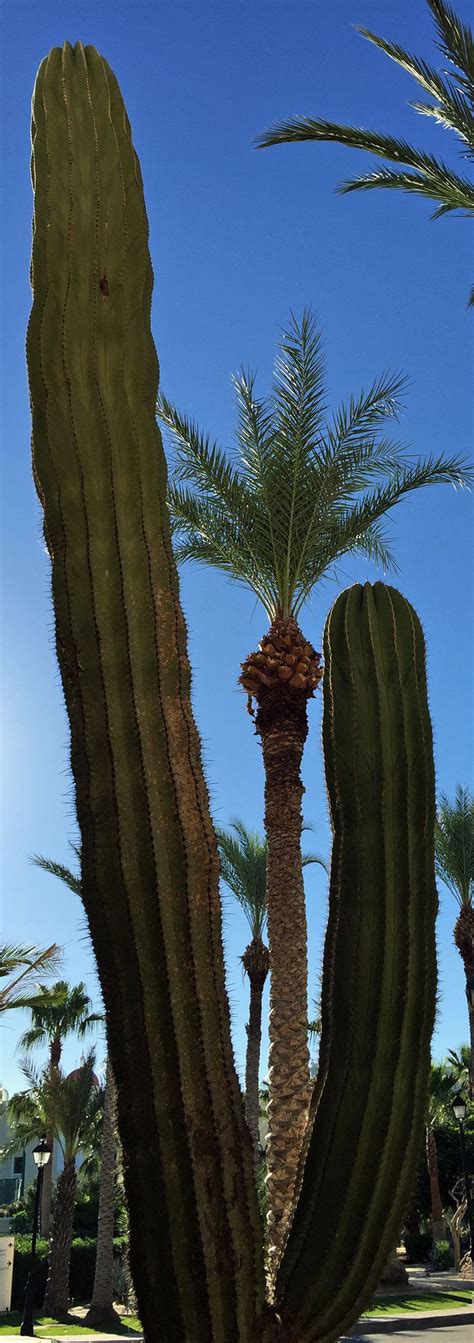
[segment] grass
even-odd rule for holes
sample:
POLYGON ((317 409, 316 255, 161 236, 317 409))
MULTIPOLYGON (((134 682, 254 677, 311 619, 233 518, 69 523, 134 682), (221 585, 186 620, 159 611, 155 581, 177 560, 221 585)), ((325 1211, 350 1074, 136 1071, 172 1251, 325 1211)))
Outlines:
POLYGON ((447 1309, 455 1309, 472 1305, 472 1291, 463 1289, 454 1291, 433 1291, 415 1294, 409 1291, 405 1293, 381 1295, 370 1309, 364 1313, 363 1318, 373 1318, 388 1315, 409 1314, 423 1311, 428 1312, 447 1309))
MULTIPOLYGON (((104 1330, 96 1330, 72 1322, 66 1317, 59 1321, 40 1314, 35 1314, 34 1319, 35 1334, 39 1337, 48 1338, 52 1336, 77 1336, 92 1335, 96 1332, 98 1336, 104 1337, 104 1330)), ((21 1312, 11 1312, 7 1315, 0 1315, 0 1335, 18 1335, 22 1317, 21 1312)), ((137 1316, 122 1316, 120 1323, 113 1332, 127 1337, 134 1333, 142 1333, 142 1327, 137 1316)))

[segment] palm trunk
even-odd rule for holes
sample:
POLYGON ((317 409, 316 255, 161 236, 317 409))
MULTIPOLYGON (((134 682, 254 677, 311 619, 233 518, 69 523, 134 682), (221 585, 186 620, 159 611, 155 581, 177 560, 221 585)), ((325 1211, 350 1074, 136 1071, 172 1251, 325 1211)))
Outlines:
POLYGON ((474 1101, 474 909, 470 903, 463 903, 454 930, 454 940, 463 961, 466 985, 466 995, 469 1019, 471 1053, 470 1057, 469 1084, 470 1098, 474 1101))
POLYGON ((437 1150, 435 1135, 429 1123, 426 1127, 426 1156, 430 1187, 433 1240, 436 1241, 445 1237, 446 1228, 443 1211, 439 1182, 437 1150))
POLYGON ((116 1161, 116 1089, 110 1060, 108 1056, 105 1088, 101 1161, 97 1247, 93 1292, 90 1307, 85 1320, 87 1326, 103 1330, 110 1329, 114 1330, 119 1322, 119 1318, 113 1307, 113 1271, 114 1265, 113 1246, 114 1224, 114 1200, 116 1161))
POLYGON ((387 1287, 400 1287, 408 1284, 409 1279, 407 1271, 405 1266, 398 1256, 396 1246, 390 1253, 380 1281, 380 1286, 387 1287))
POLYGON ((269 970, 269 953, 261 938, 257 937, 253 939, 243 955, 242 960, 250 982, 249 1022, 246 1028, 247 1034, 245 1089, 245 1111, 247 1123, 251 1134, 254 1154, 254 1165, 257 1173, 259 1165, 259 1075, 261 1040, 262 997, 264 984, 269 970))
POLYGON ((74 1159, 68 1159, 57 1181, 55 1207, 50 1247, 48 1276, 43 1310, 45 1314, 57 1319, 67 1314, 69 1305, 69 1282, 71 1249, 73 1233, 73 1221, 77 1179, 74 1159))
MULTIPOLYGON (((54 1150, 54 1134, 49 1130, 46 1135, 46 1139, 51 1149, 51 1157, 43 1171, 43 1176, 40 1219, 41 1231, 44 1238, 48 1239, 51 1233, 51 1213, 53 1178, 54 1150)), ((49 1066, 51 1075, 58 1070, 61 1056, 62 1044, 60 1036, 55 1036, 50 1043, 50 1059, 49 1066)))
POLYGON ((303 789, 300 767, 307 731, 306 697, 282 691, 258 707, 257 728, 261 735, 265 769, 265 825, 268 847, 267 870, 267 915, 272 971, 271 978, 269 1028, 269 1089, 267 1154, 268 1236, 269 1262, 275 1262, 281 1249, 293 1202, 298 1162, 307 1123, 310 1092, 309 1058, 307 1024, 307 925, 301 859, 302 800, 303 789))

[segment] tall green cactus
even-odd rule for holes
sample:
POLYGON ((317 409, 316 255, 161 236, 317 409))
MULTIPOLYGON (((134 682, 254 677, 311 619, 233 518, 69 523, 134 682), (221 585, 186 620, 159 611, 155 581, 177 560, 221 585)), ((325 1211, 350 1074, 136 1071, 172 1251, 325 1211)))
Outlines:
POLYGON ((190 674, 166 509, 166 467, 154 413, 159 370, 149 325, 152 279, 141 177, 119 88, 111 69, 93 47, 55 48, 39 69, 33 100, 33 174, 35 201, 32 276, 34 298, 27 343, 33 422, 33 462, 51 560, 58 657, 71 729, 71 756, 82 841, 84 899, 106 1004, 110 1050, 116 1080, 132 1236, 132 1266, 147 1343, 308 1343, 334 1340, 366 1303, 393 1239, 412 1177, 421 1125, 434 1007, 434 786, 421 631, 416 616, 400 595, 380 585, 353 589, 336 601, 327 624, 324 742, 334 838, 329 925, 326 944, 321 1063, 299 1200, 280 1265, 274 1305, 265 1303, 263 1251, 249 1137, 233 1062, 222 953, 217 854, 190 700, 190 674))

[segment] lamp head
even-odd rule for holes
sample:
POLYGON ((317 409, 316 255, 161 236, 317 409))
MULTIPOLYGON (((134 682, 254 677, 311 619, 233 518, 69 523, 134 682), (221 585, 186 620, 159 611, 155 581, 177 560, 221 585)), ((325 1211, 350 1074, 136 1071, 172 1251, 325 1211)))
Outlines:
POLYGON ((33 1158, 35 1163, 38 1168, 43 1168, 48 1162, 51 1156, 51 1148, 44 1137, 43 1137, 38 1144, 33 1150, 33 1158))

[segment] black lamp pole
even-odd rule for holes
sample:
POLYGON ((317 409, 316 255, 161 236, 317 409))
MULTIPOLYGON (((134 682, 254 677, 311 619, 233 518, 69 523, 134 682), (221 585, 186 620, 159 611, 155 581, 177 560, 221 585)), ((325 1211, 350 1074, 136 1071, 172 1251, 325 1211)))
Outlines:
POLYGON ((470 1186, 470 1181, 467 1164, 465 1140, 464 1127, 464 1121, 466 1106, 462 1102, 454 1105, 454 1111, 459 1127, 461 1149, 464 1181, 470 1241, 470 1249, 471 1263, 473 1260, 474 1237, 472 1204, 470 1186))
POLYGON ((32 1236, 30 1269, 26 1285, 23 1319, 20 1328, 20 1335, 34 1338, 33 1313, 35 1277, 36 1247, 43 1179, 43 1170, 51 1154, 51 1150, 44 1137, 33 1152, 33 1157, 38 1168, 34 1206, 32 1236))

